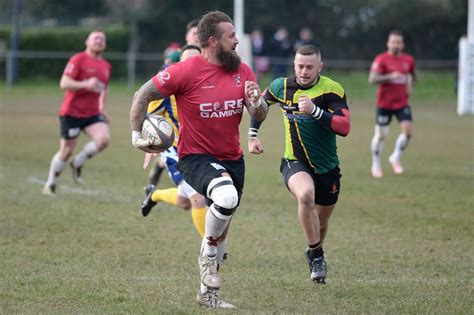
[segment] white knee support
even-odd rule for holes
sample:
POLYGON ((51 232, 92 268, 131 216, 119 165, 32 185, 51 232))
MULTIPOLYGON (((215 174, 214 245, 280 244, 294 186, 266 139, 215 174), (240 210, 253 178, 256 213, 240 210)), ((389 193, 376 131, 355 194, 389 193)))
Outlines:
POLYGON ((375 125, 375 129, 374 127, 375 133, 375 137, 381 140, 384 140, 387 135, 388 137, 389 131, 389 126, 385 126, 375 125))
POLYGON ((226 209, 234 209, 238 204, 238 194, 236 189, 231 178, 227 176, 222 177, 214 178, 210 183, 207 190, 207 197, 213 200, 214 204, 219 207, 226 209))

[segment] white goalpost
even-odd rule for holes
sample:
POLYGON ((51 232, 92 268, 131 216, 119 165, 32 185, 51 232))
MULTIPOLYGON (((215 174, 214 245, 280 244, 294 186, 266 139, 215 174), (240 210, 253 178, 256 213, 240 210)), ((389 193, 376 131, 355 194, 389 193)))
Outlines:
POLYGON ((468 5, 468 30, 467 37, 462 37, 459 42, 459 55, 458 72, 457 111, 458 115, 474 114, 474 0, 469 0, 468 5))

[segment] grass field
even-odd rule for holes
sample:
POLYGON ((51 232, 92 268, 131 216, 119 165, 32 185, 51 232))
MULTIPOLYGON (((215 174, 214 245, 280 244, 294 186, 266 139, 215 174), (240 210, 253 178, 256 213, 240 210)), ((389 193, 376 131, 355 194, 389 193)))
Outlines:
MULTIPOLYGON (((334 77, 344 85, 350 101, 352 128, 350 136, 338 140, 343 178, 340 200, 332 218, 325 248, 329 268, 328 285, 315 285, 310 281, 304 254, 305 242, 297 220, 295 202, 282 183, 278 170, 284 142, 280 112, 274 108, 260 131, 266 154, 258 157, 247 155, 246 189, 241 206, 235 216, 228 243, 229 259, 221 271, 224 283, 220 293, 239 308, 225 313, 279 313, 323 314, 346 313, 472 314, 474 307, 473 231, 474 213, 474 121, 472 116, 460 117, 456 115, 452 75, 445 73, 422 73, 412 103, 414 119, 414 137, 403 158, 406 173, 400 177, 391 174, 388 163, 384 164, 386 176, 379 180, 371 179, 369 145, 372 136, 374 116, 373 99, 375 89, 367 86, 366 73, 334 73, 334 77)), ((196 261, 200 240, 192 224, 190 213, 160 203, 146 219, 138 213, 147 174, 141 167, 143 155, 131 146, 128 115, 132 93, 121 83, 111 84, 110 104, 112 144, 106 151, 87 163, 84 172, 87 186, 73 184, 69 168, 60 177, 57 198, 42 196, 41 186, 46 177, 50 160, 59 143, 57 114, 62 96, 55 82, 26 82, 8 91, 0 89, 0 314, 69 314, 73 313, 100 314, 108 313, 183 314, 206 313, 194 301, 199 279, 196 261)), ((385 162, 399 132, 396 122, 386 143, 385 162)), ((246 115, 241 128, 245 137, 248 120, 246 115)), ((165 177, 160 187, 172 185, 165 177)), ((244 136, 241 142, 246 152, 246 141, 244 136)))

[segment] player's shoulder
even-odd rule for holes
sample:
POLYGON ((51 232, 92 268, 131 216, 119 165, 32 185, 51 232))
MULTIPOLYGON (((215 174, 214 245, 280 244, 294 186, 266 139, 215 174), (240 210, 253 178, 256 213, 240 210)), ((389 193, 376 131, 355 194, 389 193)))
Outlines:
POLYGON ((318 83, 323 89, 324 90, 328 92, 334 93, 342 97, 345 93, 344 89, 340 83, 326 76, 321 75, 318 83))
POLYGON ((107 59, 103 58, 101 60, 103 64, 105 64, 108 68, 112 68, 112 65, 111 64, 107 59))
POLYGON ((69 62, 76 62, 86 60, 88 56, 86 52, 85 51, 81 51, 81 52, 76 53, 70 57, 69 62))
POLYGON ((269 89, 273 92, 276 92, 284 90, 286 85, 287 80, 288 79, 284 77, 280 77, 275 79, 270 83, 269 89))
POLYGON ((410 54, 406 53, 402 53, 402 58, 404 58, 404 59, 409 61, 413 61, 416 59, 410 54))
POLYGON ((173 70, 177 69, 181 70, 188 69, 186 70, 194 69, 198 69, 203 67, 203 59, 201 55, 197 55, 199 56, 193 56, 189 58, 184 61, 180 61, 176 63, 170 65, 166 68, 165 69, 173 70))
POLYGON ((288 79, 284 77, 280 77, 275 79, 270 83, 268 91, 276 98, 284 101, 285 89, 287 85, 287 81, 288 79))
POLYGON ((240 69, 246 72, 252 72, 252 71, 251 67, 246 64, 247 63, 241 62, 240 67, 240 69))
POLYGON ((390 53, 389 55, 388 51, 383 51, 385 52, 380 53, 375 56, 374 60, 379 61, 379 62, 387 59, 390 58, 390 53))

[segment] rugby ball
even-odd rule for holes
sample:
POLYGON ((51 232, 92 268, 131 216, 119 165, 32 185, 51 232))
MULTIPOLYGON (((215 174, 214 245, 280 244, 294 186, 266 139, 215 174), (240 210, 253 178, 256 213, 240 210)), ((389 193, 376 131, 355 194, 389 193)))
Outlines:
POLYGON ((143 123, 141 132, 142 138, 146 140, 149 144, 151 148, 156 149, 166 149, 173 145, 175 137, 174 131, 172 126, 163 116, 157 115, 150 115, 145 118, 143 123))

